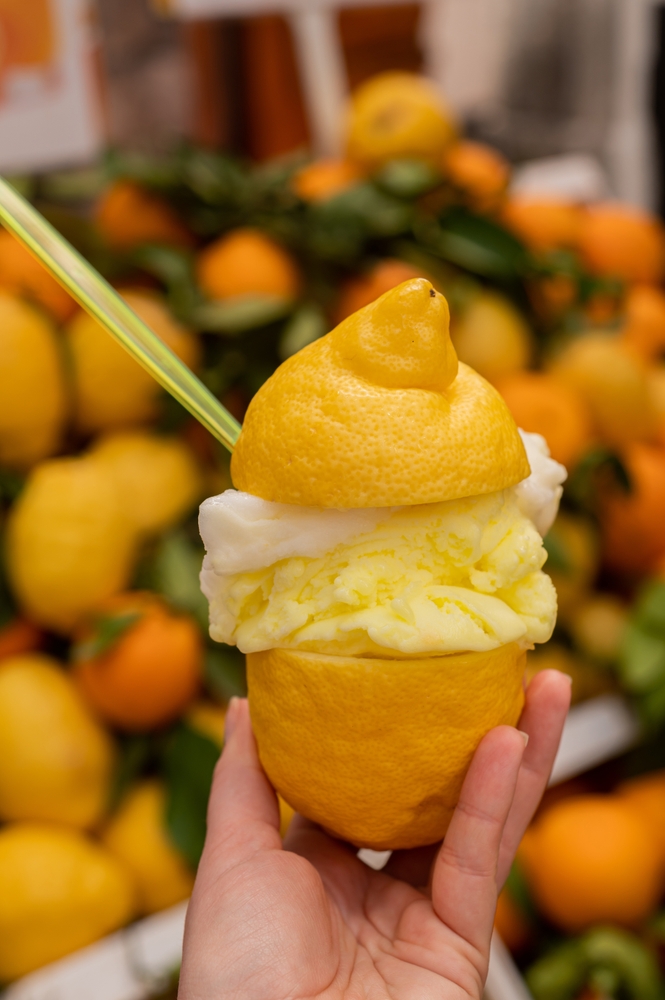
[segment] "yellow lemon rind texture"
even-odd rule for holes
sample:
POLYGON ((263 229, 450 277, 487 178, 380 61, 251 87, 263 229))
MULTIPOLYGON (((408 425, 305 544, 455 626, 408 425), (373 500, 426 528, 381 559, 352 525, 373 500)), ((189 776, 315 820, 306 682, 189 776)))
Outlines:
POLYGON ((510 643, 488 653, 463 653, 406 660, 334 656, 279 648, 247 655, 250 710, 262 765, 275 789, 297 811, 354 845, 378 850, 411 848, 437 842, 444 836, 457 801, 468 765, 483 735, 498 724, 516 725, 524 702, 523 682, 526 654, 518 643, 510 643))
POLYGON ((231 464, 233 484, 238 489, 270 501, 310 506, 349 508, 422 504, 490 493, 515 485, 531 473, 525 451, 510 413, 498 392, 473 370, 461 363, 456 380, 443 392, 417 388, 393 388, 373 384, 334 363, 332 344, 324 337, 287 360, 265 384, 249 406, 231 464))

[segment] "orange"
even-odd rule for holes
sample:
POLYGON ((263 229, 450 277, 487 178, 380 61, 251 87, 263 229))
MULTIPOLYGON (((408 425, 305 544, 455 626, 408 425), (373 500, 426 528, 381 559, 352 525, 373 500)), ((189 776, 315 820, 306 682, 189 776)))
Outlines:
POLYGON ((508 949, 514 954, 522 950, 528 942, 531 935, 529 924, 523 913, 513 899, 507 888, 504 888, 498 897, 494 923, 494 928, 508 949))
POLYGON ((34 624, 24 619, 18 618, 0 629, 0 659, 34 651, 38 649, 42 640, 42 633, 34 624))
POLYGON ((19 295, 25 296, 44 308, 58 322, 65 322, 77 309, 76 303, 64 289, 32 254, 8 231, 0 230, 0 287, 19 295))
POLYGON ((190 246, 193 240, 168 203, 144 189, 138 184, 129 180, 117 180, 109 186, 100 199, 95 209, 95 219, 98 229, 109 245, 118 250, 130 250, 138 246, 151 243, 184 246, 190 246))
POLYGON ((559 320, 573 305, 577 297, 577 285, 569 276, 561 274, 531 279, 526 286, 532 306, 539 316, 549 322, 559 320))
POLYGON ((562 350, 550 366, 551 374, 580 396, 587 405, 596 432, 603 442, 615 446, 622 446, 634 440, 652 438, 657 428, 657 417, 648 386, 647 370, 641 358, 633 353, 621 339, 603 332, 584 333, 562 350))
POLYGON ((528 831, 518 856, 535 900, 546 917, 567 933, 576 933, 598 922, 610 922, 630 926, 639 924, 651 914, 658 903, 663 887, 663 869, 662 850, 656 836, 630 802, 618 796, 584 795, 561 800, 547 809, 528 831))
POLYGON ((456 143, 443 154, 443 170, 448 179, 466 198, 472 207, 479 211, 489 211, 498 207, 503 199, 510 177, 510 166, 507 160, 497 151, 487 145, 465 140, 456 143))
POLYGON ((623 279, 628 282, 659 283, 665 275, 665 229, 658 219, 632 206, 618 203, 607 203, 590 206, 582 216, 578 242, 578 247, 584 264, 592 274, 623 279))
POLYGON ((250 710, 262 764, 274 788, 297 811, 353 843, 379 850, 412 847, 440 841, 448 825, 467 769, 477 745, 488 730, 500 724, 515 725, 522 709, 525 655, 518 643, 508 643, 488 652, 464 652, 407 659, 329 655, 290 649, 274 649, 247 654, 250 710))
POLYGON ((327 200, 354 185, 363 176, 357 165, 348 160, 322 159, 313 162, 300 169, 293 178, 292 185, 295 191, 302 200, 310 202, 318 202, 327 200))
POLYGON ((665 293, 660 289, 647 285, 635 285, 630 288, 626 297, 625 312, 625 324, 622 331, 622 335, 626 342, 647 360, 655 360, 662 356, 665 351, 665 293))
POLYGON ((527 431, 541 434, 546 440, 553 458, 570 469, 588 448, 592 440, 591 420, 585 404, 576 392, 545 373, 526 371, 511 374, 497 382, 496 386, 505 400, 518 426, 527 431))
POLYGON ((200 288, 213 300, 224 300, 242 296, 260 294, 292 299, 299 295, 301 280, 297 266, 286 250, 259 230, 244 228, 234 230, 218 239, 203 250, 198 257, 197 271, 200 288))
POLYGON ((371 507, 434 502, 493 492, 514 484, 530 474, 526 455, 514 421, 499 393, 471 369, 459 364, 448 333, 449 312, 446 301, 426 279, 418 278, 399 285, 284 362, 251 400, 230 465, 234 487, 271 501, 322 507, 371 507))
POLYGON ((642 443, 632 443, 623 456, 633 489, 627 494, 617 488, 611 492, 605 491, 601 499, 600 516, 605 560, 610 567, 619 570, 641 572, 651 570, 665 553, 665 449, 642 443))
POLYGON ((665 770, 659 770, 631 779, 620 784, 616 790, 617 794, 629 802, 636 814, 644 818, 657 838, 660 846, 662 856, 665 863, 665 770))
POLYGON ((507 228, 514 232, 528 247, 535 251, 545 251, 576 246, 581 220, 581 211, 578 206, 568 201, 551 197, 540 197, 524 195, 513 195, 504 206, 502 213, 502 219, 507 228))
POLYGON ((75 676, 86 699, 102 718, 123 729, 131 731, 149 730, 165 724, 178 717, 195 697, 200 683, 202 664, 202 644, 200 631, 192 619, 172 612, 154 595, 140 592, 129 592, 115 597, 99 607, 98 612, 77 634, 78 646, 75 676), (124 622, 128 625, 108 647, 104 642, 104 633, 124 622), (134 614, 138 618, 134 621, 129 617, 134 614))
POLYGON ((407 280, 420 277, 429 277, 422 270, 404 261, 394 258, 387 258, 377 263, 367 274, 350 280, 342 287, 338 304, 335 312, 338 323, 365 306, 369 304, 386 292, 407 280))
POLYGON ((347 113, 346 134, 346 153, 351 160, 370 170, 377 169, 390 160, 405 158, 423 160, 438 168, 444 150, 455 137, 456 126, 449 110, 433 83, 422 76, 400 71, 392 71, 377 75, 360 85, 352 95, 347 113))

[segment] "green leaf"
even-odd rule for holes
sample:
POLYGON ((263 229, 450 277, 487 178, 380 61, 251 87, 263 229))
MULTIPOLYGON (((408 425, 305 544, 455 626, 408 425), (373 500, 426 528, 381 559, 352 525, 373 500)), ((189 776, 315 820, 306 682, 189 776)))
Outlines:
POLYGON ((414 199, 440 184, 442 180, 441 174, 422 161, 409 159, 390 160, 373 178, 375 183, 390 194, 400 198, 409 199, 414 199))
POLYGON ((204 666, 204 675, 205 681, 212 694, 225 701, 234 696, 246 697, 247 691, 245 663, 245 657, 237 648, 218 643, 214 648, 208 648, 205 653, 204 666))
POLYGON ((573 572, 574 567, 563 541, 556 531, 554 526, 543 539, 543 546, 548 554, 547 565, 549 571, 557 571, 565 575, 569 575, 573 572))
POLYGON ((219 747, 210 739, 185 724, 180 724, 176 728, 167 743, 164 753, 164 768, 167 792, 166 822, 168 832, 174 844, 193 867, 198 864, 205 842, 207 806, 214 769, 220 753, 219 747))
POLYGON ((582 952, 589 967, 595 975, 596 981, 610 983, 613 979, 616 985, 612 995, 617 995, 620 989, 622 995, 635 1000, 657 1000, 661 993, 660 973, 654 956, 637 936, 613 927, 598 927, 588 932, 582 940, 582 952), (604 973, 603 978, 598 981, 598 973, 604 973))
POLYGON ((0 502, 13 502, 18 496, 22 490, 26 479, 25 475, 14 470, 4 468, 0 468, 0 502))
POLYGON ((658 1000, 661 994, 661 983, 658 965, 652 952, 634 935, 614 927, 596 927, 580 937, 560 944, 532 965, 526 974, 526 980, 535 1000, 572 1000, 585 985, 596 986, 605 995, 630 1000, 658 1000))
POLYGON ((184 530, 177 530, 166 535, 159 541, 148 568, 149 587, 165 597, 168 602, 178 609, 192 615, 206 634, 208 630, 208 603, 200 588, 199 576, 204 552, 203 546, 190 540, 184 530))
POLYGON ((648 631, 654 632, 661 635, 665 641, 665 581, 653 580, 641 592, 634 607, 633 616, 635 623, 648 631))
POLYGON ((486 217, 475 215, 462 208, 450 209, 438 222, 420 223, 416 228, 416 238, 424 245, 445 259, 478 275, 503 279, 518 277, 527 270, 528 256, 524 245, 510 233, 486 217))
POLYGON ((110 615, 106 615, 95 618, 93 623, 94 631, 91 638, 77 644, 73 647, 73 658, 75 662, 93 659, 102 655, 109 651, 127 631, 131 629, 143 616, 140 611, 129 611, 110 615))
POLYGON ((528 987, 535 1000, 573 1000, 585 984, 587 976, 587 965, 581 944, 577 939, 557 946, 527 969, 525 976, 528 987))
POLYGON ((506 888, 511 898, 517 907, 528 920, 531 923, 537 920, 537 909, 532 899, 527 880, 518 862, 514 861, 511 867, 506 883, 506 888))
POLYGON ((292 316, 285 327, 278 344, 278 353, 281 360, 285 360, 322 336, 328 331, 329 325, 322 310, 313 304, 305 304, 292 316))
POLYGON ((662 725, 665 721, 665 684, 661 684, 653 690, 648 692, 638 699, 636 706, 639 714, 644 724, 650 731, 659 730, 662 725))
POLYGON ((588 451, 578 463, 569 478, 566 487, 566 494, 584 509, 591 510, 596 506, 598 497, 609 489, 617 489, 628 495, 632 489, 632 483, 628 472, 620 457, 609 448, 599 447, 588 451))
POLYGON ((154 752, 153 740, 149 735, 141 734, 127 737, 122 740, 111 784, 108 807, 111 812, 116 809, 131 786, 143 773, 154 752))
POLYGON ((369 182, 365 182, 345 190, 323 202, 315 203, 309 207, 309 217, 313 225, 317 227, 343 228, 348 227, 358 235, 363 233, 367 236, 396 236, 408 230, 413 218, 412 206, 388 194, 369 182))
POLYGON ((236 335, 274 322, 286 316, 293 309, 294 301, 279 296, 258 294, 253 294, 235 297, 221 302, 206 302, 194 308, 188 318, 192 325, 205 331, 224 333, 228 335, 236 335))
POLYGON ((629 622, 625 629, 619 656, 619 673, 624 686, 633 693, 641 693, 652 691, 658 686, 665 683, 665 640, 646 632, 633 622, 629 622))

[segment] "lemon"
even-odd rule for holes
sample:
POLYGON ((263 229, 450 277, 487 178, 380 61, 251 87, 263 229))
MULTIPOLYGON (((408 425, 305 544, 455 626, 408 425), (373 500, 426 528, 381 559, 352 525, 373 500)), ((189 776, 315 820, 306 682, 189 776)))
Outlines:
POLYGON ((177 438, 163 437, 140 431, 127 431, 110 434, 100 439, 90 454, 102 461, 112 473, 120 488, 122 499, 128 516, 138 531, 148 533, 159 532, 176 523, 183 514, 187 512, 200 496, 202 486, 200 473, 193 455, 185 443, 177 438))
POLYGON ((66 395, 63 368, 53 327, 41 312, 4 291, 0 291, 0 464, 22 467, 27 467, 53 453, 58 447, 66 414, 66 395))
POLYGON ((92 716, 71 679, 53 659, 39 654, 27 654, 0 661, 0 819, 52 821, 83 828, 92 826, 100 819, 107 805, 114 755, 113 745, 108 735, 92 716))
POLYGON ((68 632, 82 616, 101 601, 125 587, 130 579, 136 544, 136 534, 125 512, 121 494, 112 473, 100 462, 84 457, 55 459, 39 464, 30 475, 24 489, 10 512, 7 528, 7 568, 10 582, 21 606, 28 616, 43 625, 61 632, 68 632))
POLYGON ((425 278, 416 278, 399 285, 343 321, 338 327, 285 361, 255 395, 249 407, 230 465, 234 487, 270 501, 321 507, 377 507, 428 503, 494 492, 516 483, 529 475, 529 465, 515 422, 499 393, 465 364, 459 365, 448 334, 449 313, 446 301, 425 278))
POLYGON ((575 615, 581 603, 586 599, 598 573, 600 558, 600 546, 597 529, 588 518, 565 512, 560 512, 548 535, 546 546, 552 555, 548 564, 548 572, 556 588, 558 599, 559 615, 567 621, 575 615))
MULTIPOLYGON (((76 415, 78 424, 82 430, 92 432, 146 422, 158 414, 160 388, 149 373, 143 368, 87 313, 79 312, 65 329, 73 365, 76 415)), ((148 326, 190 367, 195 367, 198 357, 198 343, 194 334, 186 330, 171 317, 164 303, 154 294, 146 291, 128 290, 123 292, 124 299, 148 326)))
POLYGON ((155 780, 141 782, 130 791, 102 834, 102 841, 110 852, 131 872, 137 888, 139 911, 146 914, 153 913, 170 906, 188 897, 193 887, 194 875, 168 838, 165 827, 166 796, 163 785, 155 780))
POLYGON ((533 356, 534 344, 532 332, 522 315, 505 296, 493 291, 484 291, 474 298, 452 326, 452 338, 459 358, 491 382, 528 366, 533 356))
POLYGON ((203 735, 222 748, 224 744, 226 708, 221 705, 205 701, 199 701, 191 705, 185 717, 188 724, 203 735))
POLYGON ((352 843, 378 850, 405 848, 436 842, 443 837, 457 800, 466 769, 482 736, 495 725, 517 723, 523 703, 524 654, 517 644, 508 644, 488 653, 463 653, 406 660, 338 656, 277 649, 247 655, 250 708, 261 761, 273 786, 294 809, 352 843))
POLYGON ((90 841, 79 832, 45 824, 21 824, 9 825, 0 831, 0 980, 12 980, 91 943, 125 924, 133 914, 133 885, 127 872, 106 850, 90 841))
POLYGON ((657 413, 649 383, 648 370, 644 362, 616 337, 602 332, 590 332, 582 335, 567 346, 552 362, 551 371, 554 376, 577 392, 587 405, 598 433, 604 442, 616 446, 622 446, 632 441, 648 439, 654 434, 658 421, 657 413))
POLYGON ((434 85, 423 77, 405 72, 387 72, 376 76, 363 84, 354 92, 347 112, 346 145, 348 158, 366 168, 374 169, 393 159, 408 158, 424 160, 439 167, 443 152, 455 137, 456 127, 450 112, 434 85))

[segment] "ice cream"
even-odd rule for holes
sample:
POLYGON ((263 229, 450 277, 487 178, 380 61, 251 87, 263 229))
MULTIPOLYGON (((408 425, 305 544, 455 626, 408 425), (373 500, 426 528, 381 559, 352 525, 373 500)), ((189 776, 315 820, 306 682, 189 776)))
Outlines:
POLYGON ((544 439, 519 432, 499 394, 470 368, 458 363, 448 332, 448 305, 425 279, 412 279, 377 300, 284 363, 253 398, 231 463, 234 488, 203 503, 199 527, 207 550, 200 581, 210 604, 211 637, 237 646, 247 654, 250 709, 262 763, 273 785, 294 808, 354 844, 382 849, 432 843, 444 835, 467 767, 480 738, 494 725, 517 723, 522 706, 525 649, 550 637, 556 616, 556 592, 542 568, 547 556, 541 539, 556 514, 566 470, 550 459, 544 439))
POLYGON ((509 642, 540 643, 550 638, 556 615, 556 594, 549 578, 541 570, 546 558, 541 536, 552 521, 566 471, 549 457, 543 438, 523 434, 533 474, 518 486, 482 496, 407 507, 331 510, 273 503, 232 489, 203 503, 199 520, 207 553, 202 573, 202 588, 210 603, 211 637, 236 646, 246 653, 278 647, 351 655, 410 655, 489 650, 509 642))

